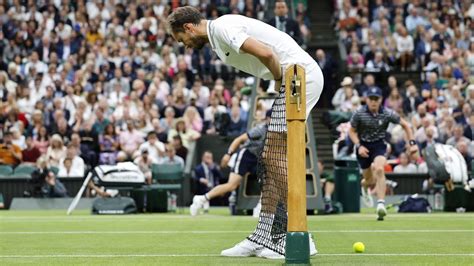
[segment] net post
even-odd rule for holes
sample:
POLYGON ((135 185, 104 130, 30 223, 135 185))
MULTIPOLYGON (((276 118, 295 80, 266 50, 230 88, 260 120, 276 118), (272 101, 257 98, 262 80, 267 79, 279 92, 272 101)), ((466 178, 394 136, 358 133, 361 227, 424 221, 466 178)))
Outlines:
POLYGON ((306 186, 305 145, 306 96, 305 79, 305 69, 299 65, 290 65, 285 71, 286 105, 286 115, 288 132, 287 139, 288 179, 288 226, 285 251, 285 260, 286 264, 309 264, 309 235, 307 231, 306 202, 306 186))

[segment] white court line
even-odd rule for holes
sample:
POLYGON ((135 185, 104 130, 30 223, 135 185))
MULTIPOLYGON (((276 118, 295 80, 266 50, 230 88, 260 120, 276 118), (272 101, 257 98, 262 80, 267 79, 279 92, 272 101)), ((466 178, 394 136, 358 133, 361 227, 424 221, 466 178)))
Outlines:
MULTIPOLYGON (((46 255, 0 255, 0 259, 15 258, 112 258, 135 257, 221 257, 217 254, 48 254, 46 255)), ((405 257, 416 256, 427 257, 425 256, 436 257, 465 256, 469 257, 474 256, 473 253, 460 254, 462 253, 442 254, 432 254, 424 253, 426 254, 408 253, 384 254, 379 253, 377 254, 370 254, 366 253, 360 254, 353 254, 319 254, 315 256, 317 257, 326 256, 330 257, 339 256, 337 257, 354 256, 378 256, 382 257, 389 256, 405 257)))
MULTIPOLYGON (((243 231, 220 231, 216 230, 212 231, 198 230, 180 230, 172 231, 168 230, 158 231, 92 231, 87 231, 17 231, 9 232, 5 231, 0 233, 0 235, 25 235, 48 234, 230 234, 234 233, 236 234, 251 233, 251 230, 243 231)), ((401 229, 399 230, 396 229, 392 230, 318 230, 310 231, 310 233, 316 233, 314 234, 323 233, 470 233, 474 232, 474 230, 464 229, 450 229, 428 230, 405 230, 401 229)))
MULTIPOLYGON (((128 215, 120 216, 120 220, 128 220, 128 219, 136 221, 162 220, 169 219, 175 220, 176 219, 183 219, 192 221, 210 219, 214 220, 215 218, 226 220, 226 219, 233 220, 242 219, 251 220, 255 220, 257 219, 250 216, 237 216, 217 215, 209 214, 196 217, 193 217, 189 215, 128 215)), ((117 221, 117 216, 113 217, 91 215, 69 216, 63 215, 41 216, 0 216, 0 221, 13 220, 54 220, 56 219, 62 221, 75 221, 80 219, 85 220, 91 220, 101 221, 110 220, 117 221)), ((474 214, 470 213, 464 213, 460 214, 456 213, 435 213, 413 214, 403 214, 395 213, 388 216, 389 218, 430 218, 469 219, 474 217, 474 214)), ((344 218, 372 218, 372 214, 369 213, 365 214, 344 214, 337 216, 327 217, 329 216, 308 216, 308 220, 319 220, 323 221, 336 220, 344 220, 344 218)))

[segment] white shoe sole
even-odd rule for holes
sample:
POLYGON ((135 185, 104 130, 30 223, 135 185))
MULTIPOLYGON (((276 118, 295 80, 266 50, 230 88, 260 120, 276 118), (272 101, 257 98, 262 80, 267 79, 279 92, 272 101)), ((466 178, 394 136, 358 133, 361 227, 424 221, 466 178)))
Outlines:
POLYGON ((285 259, 285 256, 271 250, 267 248, 265 248, 258 254, 256 255, 259 257, 269 259, 277 260, 281 259, 285 259))

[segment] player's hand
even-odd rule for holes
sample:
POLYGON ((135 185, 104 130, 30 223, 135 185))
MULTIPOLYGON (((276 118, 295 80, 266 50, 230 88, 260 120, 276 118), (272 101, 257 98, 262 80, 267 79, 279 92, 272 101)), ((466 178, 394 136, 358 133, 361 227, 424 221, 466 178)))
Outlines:
POLYGON ((227 166, 231 156, 228 154, 226 154, 222 157, 220 165, 222 169, 223 168, 227 167, 227 166))
POLYGON ((361 145, 358 149, 358 153, 361 157, 366 158, 370 157, 369 156, 369 151, 366 147, 362 146, 361 145))
POLYGON ((200 178, 199 181, 203 184, 207 186, 209 182, 208 181, 206 178, 200 178))
POLYGON ((282 85, 282 81, 281 79, 279 80, 275 80, 275 85, 274 89, 277 93, 280 92, 282 85))

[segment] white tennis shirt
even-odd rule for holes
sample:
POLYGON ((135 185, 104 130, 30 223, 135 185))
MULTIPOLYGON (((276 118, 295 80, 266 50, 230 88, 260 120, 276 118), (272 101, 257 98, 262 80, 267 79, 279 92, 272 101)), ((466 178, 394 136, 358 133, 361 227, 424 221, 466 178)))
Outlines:
POLYGON ((258 20, 239 15, 225 15, 213 20, 209 20, 207 26, 208 37, 213 50, 224 63, 257 77, 267 80, 274 79, 273 75, 265 65, 255 56, 240 51, 241 46, 247 38, 252 37, 269 46, 278 57, 281 65, 285 68, 291 64, 299 64, 303 66, 307 73, 319 67, 312 57, 305 51, 287 34, 265 23, 258 20))

